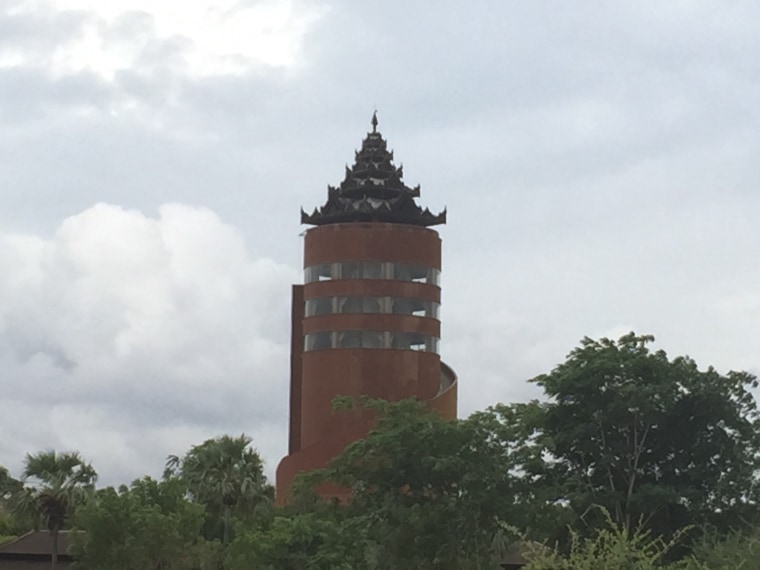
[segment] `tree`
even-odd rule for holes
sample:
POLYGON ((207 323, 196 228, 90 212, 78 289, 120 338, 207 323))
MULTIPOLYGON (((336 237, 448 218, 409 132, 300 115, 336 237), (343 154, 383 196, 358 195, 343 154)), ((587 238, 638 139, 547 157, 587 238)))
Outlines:
POLYGON ((335 504, 315 503, 307 510, 280 509, 268 523, 259 528, 241 529, 230 546, 226 558, 228 570, 247 570, 251 568, 266 570, 359 570, 366 567, 364 557, 364 538, 351 524, 351 520, 342 508, 335 504))
POLYGON ((166 466, 166 476, 176 475, 185 483, 189 492, 194 499, 205 505, 210 514, 221 517, 223 522, 223 543, 228 544, 230 537, 232 513, 244 511, 251 513, 269 504, 273 496, 273 488, 267 482, 263 472, 263 463, 257 451, 250 447, 252 439, 244 434, 238 437, 225 436, 207 440, 201 444, 191 448, 184 457, 169 456, 166 466))
POLYGON ((592 505, 603 505, 616 523, 630 530, 641 522, 657 536, 670 535, 687 525, 710 523, 722 531, 754 516, 759 495, 755 474, 760 466, 760 429, 755 401, 749 389, 758 386, 755 377, 745 372, 732 372, 722 375, 712 368, 702 371, 688 356, 669 360, 664 351, 651 352, 647 346, 655 339, 631 333, 615 341, 604 338, 598 341, 585 338, 553 372, 532 379, 547 393, 548 401, 494 407, 490 412, 500 419, 503 439, 512 441, 511 450, 523 479, 532 486, 547 506, 568 510, 594 527, 592 505))
POLYGON ((8 503, 11 498, 22 487, 22 483, 12 477, 7 469, 1 466, 0 467, 0 513, 6 512, 8 503))
POLYGON ((10 474, 7 469, 0 465, 0 500, 5 500, 12 477, 11 478, 10 474))
POLYGON ((14 512, 33 516, 43 521, 52 536, 52 552, 51 569, 56 570, 58 559, 58 540, 59 532, 77 507, 83 504, 93 491, 97 475, 90 463, 85 463, 79 454, 75 452, 57 453, 52 451, 26 455, 21 485, 15 488, 9 500, 11 508, 14 512))
POLYGON ((76 568, 84 570, 127 570, 149 568, 168 570, 216 570, 220 555, 213 543, 208 543, 200 536, 205 512, 203 506, 186 500, 184 483, 175 478, 159 482, 146 477, 116 490, 110 487, 98 492, 95 499, 87 504, 76 516, 77 529, 85 531, 76 537, 72 549, 77 559, 76 568))
POLYGON ((314 473, 296 485, 301 488, 329 482, 351 489, 351 500, 344 508, 343 527, 350 527, 356 548, 362 550, 366 568, 388 569, 404 567, 446 569, 493 568, 493 542, 502 529, 500 515, 510 515, 514 496, 508 458, 500 449, 501 443, 492 437, 491 426, 480 417, 459 421, 448 421, 426 409, 422 403, 410 399, 395 403, 365 399, 361 404, 378 414, 377 426, 363 439, 353 442, 323 471, 314 473))
POLYGON ((9 490, 11 478, 8 470, 1 466, 0 467, 0 544, 6 542, 13 534, 13 523, 7 510, 6 502, 10 494, 9 490))
POLYGON ((11 493, 11 481, 13 481, 7 469, 1 466, 0 467, 0 543, 4 542, 4 538, 11 535, 11 529, 12 525, 7 508, 7 501, 11 493))
POLYGON ((18 491, 23 487, 22 483, 11 476, 7 469, 0 465, 0 543, 10 540, 34 527, 35 523, 32 517, 27 516, 21 517, 11 511, 11 500, 18 491))

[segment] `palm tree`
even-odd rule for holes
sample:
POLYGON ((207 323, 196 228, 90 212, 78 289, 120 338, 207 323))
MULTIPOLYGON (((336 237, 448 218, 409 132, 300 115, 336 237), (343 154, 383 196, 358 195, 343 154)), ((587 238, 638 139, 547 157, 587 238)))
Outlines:
POLYGON ((12 478, 8 470, 0 465, 0 506, 6 501, 13 491, 17 489, 18 482, 12 478))
POLYGON ((242 507, 249 507, 253 510, 271 499, 272 490, 263 473, 263 463, 257 451, 249 446, 253 439, 243 434, 238 437, 225 436, 207 440, 202 444, 192 447, 183 458, 172 455, 167 458, 165 476, 177 476, 184 481, 190 494, 196 500, 206 505, 208 511, 223 513, 223 543, 228 544, 230 536, 231 512, 242 507))
POLYGON ((82 504, 93 490, 97 475, 93 467, 84 461, 76 451, 57 454, 54 450, 27 455, 21 480, 23 484, 18 486, 11 495, 10 502, 12 510, 19 514, 33 515, 37 520, 43 520, 52 537, 52 548, 51 569, 56 570, 58 559, 58 535, 66 520, 78 505, 82 504))

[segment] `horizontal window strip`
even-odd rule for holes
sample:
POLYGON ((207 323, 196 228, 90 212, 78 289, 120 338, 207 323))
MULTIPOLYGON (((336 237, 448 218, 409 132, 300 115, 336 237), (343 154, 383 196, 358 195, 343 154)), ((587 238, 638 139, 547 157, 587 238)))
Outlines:
POLYGON ((402 332, 353 330, 351 331, 323 331, 304 335, 304 351, 311 351, 344 348, 361 348, 376 349, 409 350, 438 353, 439 349, 439 337, 409 332, 402 332))
POLYGON ((333 314, 390 314, 415 316, 439 319, 440 304, 436 302, 414 298, 383 296, 330 296, 305 300, 305 317, 333 314))
POLYGON ((307 267, 304 271, 304 282, 309 283, 331 280, 366 279, 391 280, 432 284, 436 286, 440 286, 440 270, 422 265, 389 262, 367 261, 342 261, 344 262, 323 263, 307 267))

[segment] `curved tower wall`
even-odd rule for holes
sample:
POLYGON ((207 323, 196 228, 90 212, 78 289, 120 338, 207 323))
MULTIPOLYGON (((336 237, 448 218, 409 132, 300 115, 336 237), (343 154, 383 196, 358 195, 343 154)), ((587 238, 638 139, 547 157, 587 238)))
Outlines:
POLYGON ((440 302, 440 287, 436 284, 441 264, 440 239, 435 231, 421 227, 382 223, 328 225, 308 230, 305 241, 305 270, 309 279, 309 267, 330 264, 330 279, 325 275, 304 285, 303 294, 306 307, 322 305, 321 314, 303 317, 303 326, 306 344, 302 359, 301 446, 306 447, 340 430, 356 419, 350 412, 333 412, 331 403, 336 396, 368 396, 393 401, 411 397, 427 400, 435 397, 440 385, 440 357, 438 353, 440 323, 434 312, 440 302))

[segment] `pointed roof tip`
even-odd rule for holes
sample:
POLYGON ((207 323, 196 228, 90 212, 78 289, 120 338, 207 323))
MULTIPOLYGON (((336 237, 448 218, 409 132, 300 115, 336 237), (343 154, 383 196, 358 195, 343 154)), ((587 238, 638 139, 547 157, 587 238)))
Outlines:
POLYGON ((301 223, 316 226, 343 223, 366 222, 366 221, 401 224, 429 227, 446 223, 446 211, 435 214, 428 208, 423 209, 415 201, 420 195, 420 185, 410 188, 403 183, 403 164, 397 168, 393 163, 393 151, 388 150, 386 142, 377 129, 378 123, 376 108, 371 117, 372 129, 363 140, 360 150, 355 150, 355 162, 353 166, 345 165, 346 177, 338 186, 328 186, 328 198, 326 203, 309 214, 302 209, 301 214, 301 223))

